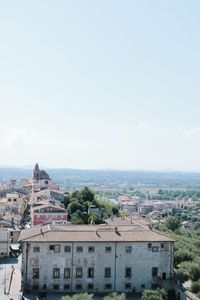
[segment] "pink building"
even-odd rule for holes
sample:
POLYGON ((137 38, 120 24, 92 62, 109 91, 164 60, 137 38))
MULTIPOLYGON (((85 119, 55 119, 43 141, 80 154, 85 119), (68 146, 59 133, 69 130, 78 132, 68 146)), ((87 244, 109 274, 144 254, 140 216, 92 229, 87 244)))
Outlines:
POLYGON ((68 216, 66 211, 65 208, 61 207, 57 205, 50 204, 47 204, 43 205, 35 207, 32 208, 32 225, 35 225, 49 223, 53 222, 66 223, 68 220, 68 216))

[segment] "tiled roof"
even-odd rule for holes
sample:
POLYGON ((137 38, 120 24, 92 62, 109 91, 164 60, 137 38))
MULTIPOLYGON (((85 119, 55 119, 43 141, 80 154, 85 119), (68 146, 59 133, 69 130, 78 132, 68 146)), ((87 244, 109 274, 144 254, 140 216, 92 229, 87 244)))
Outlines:
POLYGON ((44 204, 42 205, 33 207, 32 210, 33 212, 37 212, 37 211, 41 212, 42 209, 48 208, 52 208, 52 211, 49 212, 55 212, 53 211, 59 212, 57 211, 65 212, 65 208, 62 207, 57 205, 49 204, 44 204))
POLYGON ((58 225, 60 226, 52 225, 47 225, 43 226, 35 227, 26 230, 22 230, 19 239, 20 241, 39 242, 162 242, 173 241, 172 239, 164 235, 141 226, 120 226, 116 227, 105 225, 100 226, 80 225, 58 225))

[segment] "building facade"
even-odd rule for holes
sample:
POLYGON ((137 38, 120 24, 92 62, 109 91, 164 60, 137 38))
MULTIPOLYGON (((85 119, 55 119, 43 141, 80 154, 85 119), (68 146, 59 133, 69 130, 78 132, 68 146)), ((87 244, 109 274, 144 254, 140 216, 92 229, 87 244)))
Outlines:
POLYGON ((157 286, 166 286, 173 277, 173 240, 167 237, 142 226, 132 226, 114 227, 106 225, 99 226, 71 225, 60 226, 50 225, 39 227, 33 227, 32 229, 21 231, 20 240, 22 244, 23 258, 22 264, 23 268, 23 289, 28 290, 78 292, 84 291, 96 293, 116 291, 117 292, 141 292, 146 288, 153 288, 157 286))
POLYGON ((65 208, 62 207, 57 205, 49 204, 45 204, 40 206, 31 208, 31 215, 32 225, 36 225, 48 223, 53 222, 66 222, 66 224, 68 220, 68 216, 66 211, 65 208))

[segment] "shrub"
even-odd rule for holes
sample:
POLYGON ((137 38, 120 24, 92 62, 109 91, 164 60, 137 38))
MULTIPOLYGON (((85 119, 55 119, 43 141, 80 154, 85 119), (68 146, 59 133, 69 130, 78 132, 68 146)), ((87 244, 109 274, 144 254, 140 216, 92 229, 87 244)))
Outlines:
POLYGON ((193 282, 191 287, 191 291, 196 294, 200 292, 200 280, 193 282))
POLYGON ((144 291, 142 296, 142 300, 167 300, 167 292, 163 289, 159 289, 155 290, 146 290, 144 291))

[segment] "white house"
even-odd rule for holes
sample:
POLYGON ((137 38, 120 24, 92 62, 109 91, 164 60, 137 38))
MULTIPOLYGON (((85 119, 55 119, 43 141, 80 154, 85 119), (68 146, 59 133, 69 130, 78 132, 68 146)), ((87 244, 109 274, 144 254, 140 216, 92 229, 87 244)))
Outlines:
POLYGON ((141 292, 146 288, 150 288, 160 286, 167 288, 173 277, 173 240, 166 236, 139 225, 131 226, 118 226, 118 227, 107 225, 94 226, 90 225, 44 225, 21 231, 19 240, 22 242, 23 260, 23 288, 26 290, 56 291, 75 292, 85 291, 94 293, 115 291, 120 292, 141 292))

